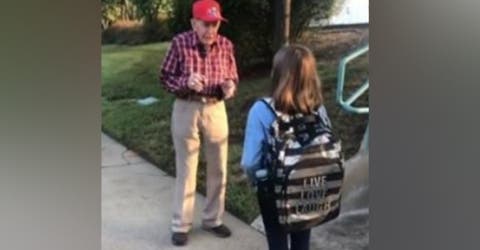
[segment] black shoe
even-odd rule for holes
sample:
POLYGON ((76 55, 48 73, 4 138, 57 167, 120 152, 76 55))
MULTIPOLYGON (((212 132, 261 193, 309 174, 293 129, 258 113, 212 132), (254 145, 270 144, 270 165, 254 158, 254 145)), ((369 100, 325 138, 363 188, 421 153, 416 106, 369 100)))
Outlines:
POLYGON ((223 224, 215 227, 207 227, 203 226, 203 229, 214 234, 219 237, 223 238, 227 238, 227 237, 231 236, 231 232, 229 228, 223 224))
POLYGON ((186 245, 186 244, 188 240, 188 235, 187 233, 179 232, 173 232, 171 239, 173 244, 176 246, 182 246, 186 245))

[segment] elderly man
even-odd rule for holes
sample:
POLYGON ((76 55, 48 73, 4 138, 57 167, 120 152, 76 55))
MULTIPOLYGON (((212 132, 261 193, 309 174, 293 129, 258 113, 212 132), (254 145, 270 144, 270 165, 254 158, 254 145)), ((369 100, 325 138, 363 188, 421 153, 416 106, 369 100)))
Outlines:
POLYGON ((161 68, 161 82, 165 89, 176 96, 172 114, 171 129, 176 157, 176 183, 173 206, 174 211, 172 221, 172 244, 177 245, 186 245, 188 238, 188 233, 192 227, 198 158, 200 150, 200 135, 202 135, 207 163, 207 195, 202 220, 202 228, 220 237, 229 237, 232 233, 222 222, 224 207, 227 171, 228 123, 224 100, 231 98, 235 94, 238 81, 233 45, 227 38, 218 34, 221 21, 227 21, 222 17, 220 6, 215 0, 200 0, 193 3, 191 24, 192 30, 176 35, 173 39, 171 45, 161 68))

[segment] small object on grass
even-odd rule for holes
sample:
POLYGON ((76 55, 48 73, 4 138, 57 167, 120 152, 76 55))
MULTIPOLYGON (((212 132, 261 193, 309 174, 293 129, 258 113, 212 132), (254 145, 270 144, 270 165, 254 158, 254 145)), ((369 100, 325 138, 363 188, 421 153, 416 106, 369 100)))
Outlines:
POLYGON ((154 97, 150 97, 152 96, 145 98, 137 100, 137 102, 139 105, 146 106, 150 105, 158 101, 158 99, 154 97))

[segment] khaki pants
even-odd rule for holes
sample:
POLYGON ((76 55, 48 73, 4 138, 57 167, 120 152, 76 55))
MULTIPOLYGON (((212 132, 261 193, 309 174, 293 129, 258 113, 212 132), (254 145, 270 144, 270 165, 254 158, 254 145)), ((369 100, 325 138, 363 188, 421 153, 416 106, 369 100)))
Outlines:
POLYGON ((205 147, 205 154, 207 162, 207 192, 206 203, 203 212, 202 225, 209 227, 213 227, 222 224, 222 218, 224 211, 225 192, 226 186, 228 139, 228 124, 226 111, 224 101, 213 104, 206 104, 198 102, 176 99, 173 107, 171 128, 173 141, 176 154, 176 183, 174 197, 172 227, 172 232, 188 232, 191 228, 193 220, 198 159, 200 150, 200 134, 205 147))

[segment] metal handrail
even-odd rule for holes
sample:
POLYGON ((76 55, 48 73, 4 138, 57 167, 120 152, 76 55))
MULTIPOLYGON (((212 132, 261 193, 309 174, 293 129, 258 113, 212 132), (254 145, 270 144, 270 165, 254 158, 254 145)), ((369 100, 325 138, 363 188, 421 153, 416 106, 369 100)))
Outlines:
POLYGON ((360 96, 368 90, 369 86, 369 82, 368 80, 349 97, 346 101, 343 97, 344 93, 345 81, 345 77, 346 65, 352 60, 364 54, 369 51, 369 46, 367 45, 360 48, 355 51, 342 59, 339 64, 338 68, 337 77, 337 93, 336 98, 340 105, 346 110, 353 113, 362 114, 369 113, 369 107, 356 107, 351 104, 357 100, 360 96))

